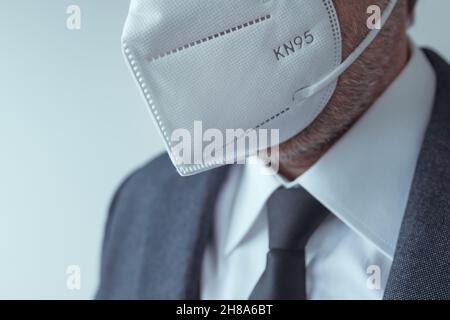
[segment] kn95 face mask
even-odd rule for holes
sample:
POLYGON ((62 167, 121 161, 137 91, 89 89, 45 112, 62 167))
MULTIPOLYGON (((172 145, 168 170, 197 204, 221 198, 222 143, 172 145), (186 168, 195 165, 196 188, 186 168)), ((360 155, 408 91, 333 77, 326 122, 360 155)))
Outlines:
MULTIPOLYGON (((367 37, 345 61, 341 61, 341 33, 337 15, 332 0, 193 0, 187 1, 165 0, 132 0, 122 37, 124 53, 161 134, 172 161, 181 175, 189 175, 231 162, 242 156, 253 155, 259 151, 288 140, 302 131, 315 119, 327 104, 334 92, 338 77, 352 64, 374 39, 379 30, 372 30, 367 37), (216 133, 216 139, 211 139, 212 135, 180 153, 178 142, 184 133, 196 141, 195 136, 207 131, 216 133), (277 129, 277 138, 263 139, 256 145, 242 142, 247 136, 241 133, 268 131, 277 129), (201 152, 201 157, 186 157, 187 153, 194 153, 214 144, 214 152, 201 152), (230 129, 239 132, 230 140, 217 138, 220 134, 226 138, 230 129)), ((383 12, 382 25, 386 21, 397 1, 391 0, 383 12)))

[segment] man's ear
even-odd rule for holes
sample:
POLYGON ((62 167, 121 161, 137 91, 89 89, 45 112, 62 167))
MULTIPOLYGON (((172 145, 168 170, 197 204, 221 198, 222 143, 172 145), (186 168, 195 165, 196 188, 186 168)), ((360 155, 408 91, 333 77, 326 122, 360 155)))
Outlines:
POLYGON ((408 6, 409 23, 411 26, 414 22, 415 18, 415 10, 417 2, 417 0, 408 0, 407 6, 408 6))
POLYGON ((408 9, 409 13, 411 16, 414 15, 415 5, 416 7, 417 0, 408 0, 408 9))

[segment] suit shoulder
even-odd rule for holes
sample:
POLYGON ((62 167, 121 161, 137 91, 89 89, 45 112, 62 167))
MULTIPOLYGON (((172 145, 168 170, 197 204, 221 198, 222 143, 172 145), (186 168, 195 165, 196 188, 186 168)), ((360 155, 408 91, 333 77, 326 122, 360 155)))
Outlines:
POLYGON ((169 157, 167 154, 161 154, 133 172, 126 177, 117 190, 110 205, 110 211, 113 211, 122 207, 136 207, 143 202, 149 201, 170 190, 172 186, 177 184, 182 177, 178 174, 169 157))
POLYGON ((148 185, 159 185, 164 183, 177 180, 181 178, 177 172, 170 159, 168 155, 164 153, 159 155, 131 173, 125 180, 128 185, 128 188, 133 187, 132 186, 141 188, 148 185))
POLYGON ((152 176, 154 178, 161 179, 163 180, 176 178, 180 177, 172 163, 167 153, 162 153, 151 160, 134 172, 134 175, 144 177, 152 176))
POLYGON ((132 261, 138 261, 140 252, 137 248, 142 247, 145 243, 147 232, 153 223, 157 222, 157 213, 165 209, 160 207, 165 194, 169 192, 172 185, 180 179, 168 156, 164 154, 158 156, 130 174, 122 183, 115 193, 110 206, 106 222, 103 243, 101 270, 101 279, 99 288, 96 299, 137 298, 139 284, 137 276, 140 275, 134 271, 136 264, 132 261))

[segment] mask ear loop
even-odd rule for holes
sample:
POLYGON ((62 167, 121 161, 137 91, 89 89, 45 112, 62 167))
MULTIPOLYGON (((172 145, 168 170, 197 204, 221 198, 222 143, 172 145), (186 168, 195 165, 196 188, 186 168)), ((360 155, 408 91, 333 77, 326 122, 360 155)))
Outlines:
POLYGON ((381 28, 371 30, 367 36, 358 46, 347 58, 347 59, 332 71, 323 78, 317 82, 307 87, 297 90, 293 95, 293 101, 299 102, 306 99, 323 90, 334 81, 343 73, 354 63, 373 41, 377 36, 391 15, 397 3, 397 0, 390 0, 384 12, 381 17, 381 28))

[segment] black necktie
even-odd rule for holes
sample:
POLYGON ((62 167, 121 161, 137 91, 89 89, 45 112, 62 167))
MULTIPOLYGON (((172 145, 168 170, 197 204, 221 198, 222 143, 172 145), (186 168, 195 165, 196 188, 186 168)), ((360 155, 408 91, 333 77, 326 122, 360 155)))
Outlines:
POLYGON ((266 268, 250 296, 251 300, 306 300, 306 284, 305 247, 310 237, 328 214, 328 210, 324 207, 303 188, 296 189, 279 189, 269 198, 267 205, 269 228, 269 251, 267 255, 267 261, 266 268))

